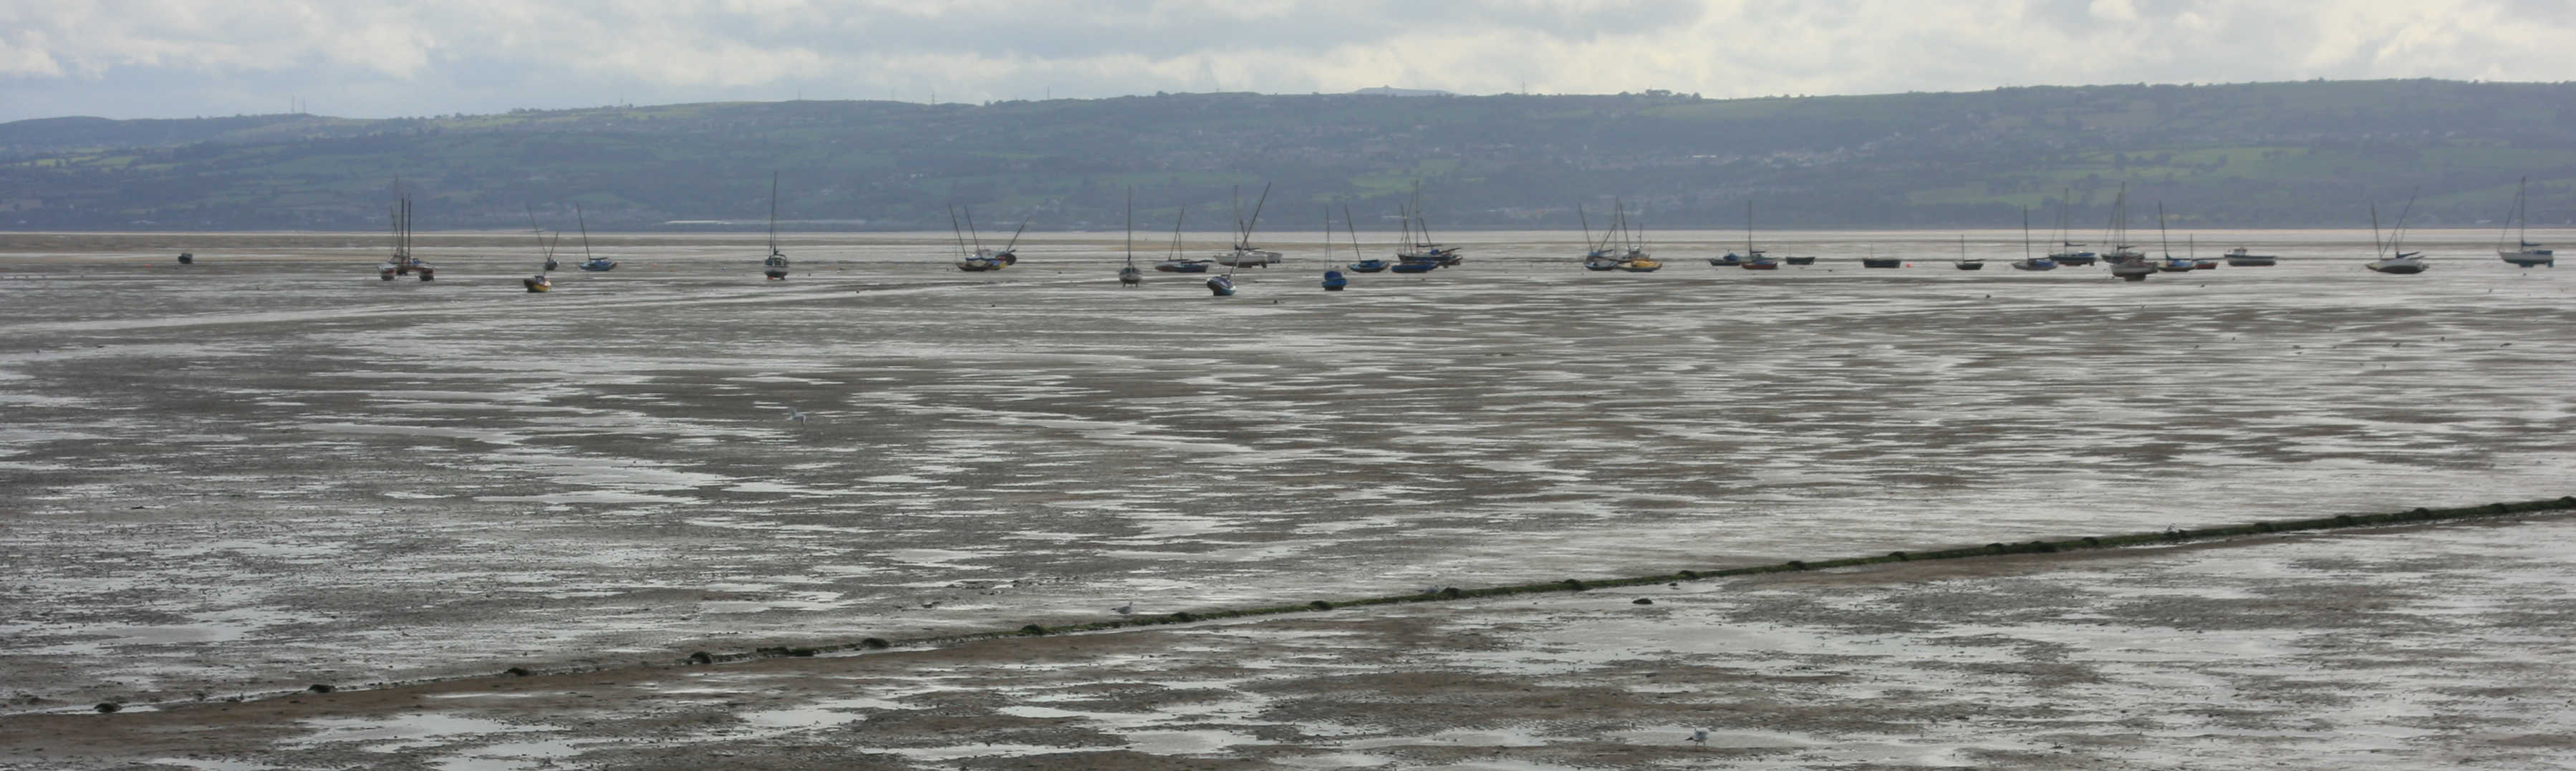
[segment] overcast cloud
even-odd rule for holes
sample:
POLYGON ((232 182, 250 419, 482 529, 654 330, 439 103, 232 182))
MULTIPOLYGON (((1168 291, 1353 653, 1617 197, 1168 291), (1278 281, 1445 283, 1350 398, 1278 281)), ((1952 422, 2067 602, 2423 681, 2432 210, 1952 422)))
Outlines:
POLYGON ((1330 92, 1385 85, 1465 92, 1603 93, 1662 88, 1714 97, 1983 89, 2011 85, 2434 77, 2526 81, 2576 80, 2576 3, 2565 0, 1707 0, 1418 0, 1414 2, 1150 0, 893 2, 889 0, 439 0, 428 2, 293 0, 0 0, 0 121, 66 115, 177 117, 284 112, 296 96, 314 113, 371 118, 640 103, 808 98, 973 101, 1194 91, 1330 92))

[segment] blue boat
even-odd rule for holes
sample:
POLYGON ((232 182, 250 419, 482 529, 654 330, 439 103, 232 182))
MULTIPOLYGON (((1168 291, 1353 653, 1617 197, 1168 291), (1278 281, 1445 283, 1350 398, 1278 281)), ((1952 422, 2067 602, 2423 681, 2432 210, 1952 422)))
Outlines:
POLYGON ((1391 266, 1389 270, 1395 273, 1427 273, 1440 267, 1440 262, 1427 261, 1404 261, 1391 266))
POLYGON ((1346 265, 1347 269, 1353 272, 1366 273, 1374 273, 1387 270, 1391 264, 1387 260, 1373 259, 1365 259, 1346 265))
POLYGON ((1214 296, 1233 296, 1236 292, 1236 287, 1227 275, 1219 275, 1207 279, 1206 284, 1214 296))
POLYGON ((620 263, 605 258, 593 257, 578 265, 579 269, 586 271, 600 272, 614 269, 620 263))
POLYGON ((1340 270, 1327 269, 1324 273, 1322 281, 1322 288, 1327 291, 1341 291, 1347 286, 1348 280, 1340 270))

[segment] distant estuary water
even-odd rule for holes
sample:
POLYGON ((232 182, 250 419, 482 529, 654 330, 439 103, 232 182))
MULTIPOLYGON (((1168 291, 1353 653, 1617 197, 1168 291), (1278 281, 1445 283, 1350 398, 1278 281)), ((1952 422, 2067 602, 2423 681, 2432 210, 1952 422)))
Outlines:
MULTIPOLYGON (((2434 267, 2416 277, 2372 274, 2367 230, 2175 234, 2171 252, 2211 257, 2238 245, 2281 256, 2279 267, 2193 271, 2124 284, 2097 267, 2023 273, 2020 231, 1964 234, 1981 271, 1956 271, 1960 233, 1755 233, 1758 248, 1820 261, 1768 272, 1710 267, 1743 233, 1650 233, 1665 269, 1647 274, 1585 272, 1580 233, 1457 233, 1466 263, 1421 275, 1354 274, 1348 291, 1324 293, 1321 234, 1256 235, 1284 264, 1237 271, 1238 296, 1212 298, 1199 277, 1151 272, 1142 288, 1119 288, 1120 233, 1024 238, 1017 267, 963 274, 947 234, 790 234, 791 279, 760 279, 761 235, 593 235, 613 272, 558 271, 550 294, 520 290, 542 258, 525 234, 423 234, 436 282, 376 280, 384 239, 363 234, 0 234, 0 560, 11 566, 0 611, 2 697, 82 705, 497 671, 504 666, 674 661, 690 652, 1088 620, 1125 603, 1156 613, 2205 525, 2576 494, 2576 267, 2521 270, 2498 262, 2486 230, 2409 234, 2434 267), (1862 269, 1863 254, 1904 257, 1907 268, 1862 269)), ((1138 234, 1140 266, 1160 260, 1168 235, 1138 234)), ((1186 252, 1204 257, 1223 237, 1196 233, 1186 252)))

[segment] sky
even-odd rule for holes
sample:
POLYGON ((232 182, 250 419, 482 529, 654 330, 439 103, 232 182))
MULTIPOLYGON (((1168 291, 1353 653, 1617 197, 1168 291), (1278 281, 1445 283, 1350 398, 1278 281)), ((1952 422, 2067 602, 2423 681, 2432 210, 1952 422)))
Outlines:
POLYGON ((0 0, 0 121, 76 115, 150 119, 302 111, 368 118, 679 102, 850 99, 963 102, 1208 91, 1339 92, 1379 85, 1465 93, 1611 93, 1661 88, 1711 97, 1981 90, 2005 86, 2403 78, 2524 81, 2576 81, 2576 0, 1409 0, 948 0, 0 0))

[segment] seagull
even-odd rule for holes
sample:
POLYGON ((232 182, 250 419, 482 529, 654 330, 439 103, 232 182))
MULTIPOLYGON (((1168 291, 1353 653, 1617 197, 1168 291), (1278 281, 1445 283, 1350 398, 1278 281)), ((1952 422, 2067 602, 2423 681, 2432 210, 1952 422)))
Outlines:
POLYGON ((808 415, 791 406, 786 408, 788 413, 785 419, 801 424, 806 423, 808 419, 808 415))
POLYGON ((1695 728, 1691 735, 1686 741, 1694 742, 1704 749, 1709 739, 1709 733, 1708 729, 1702 728, 1695 728))
POLYGON ((1115 613, 1122 615, 1131 615, 1134 611, 1134 602, 1131 600, 1125 604, 1111 609, 1115 613))

